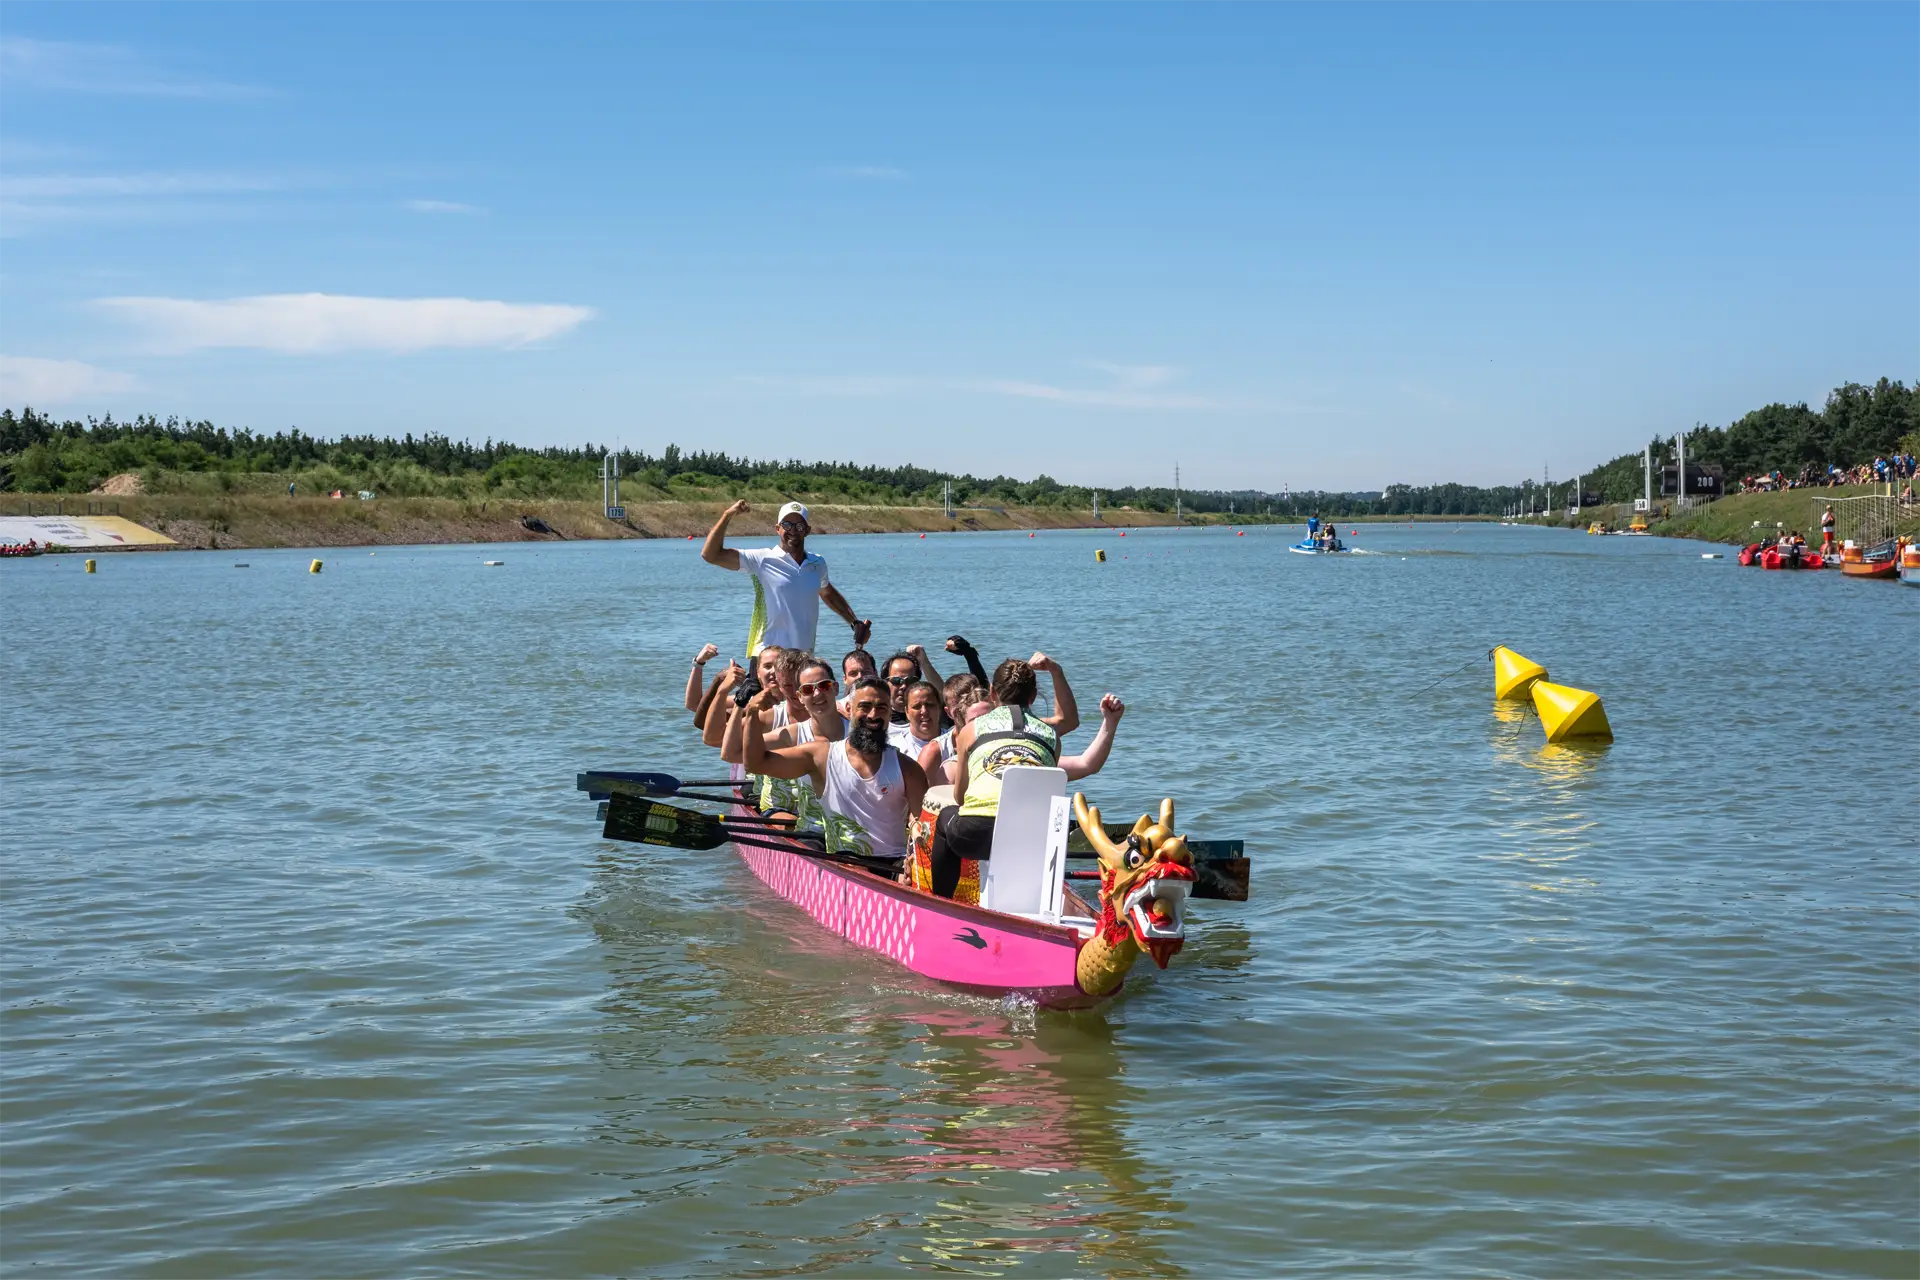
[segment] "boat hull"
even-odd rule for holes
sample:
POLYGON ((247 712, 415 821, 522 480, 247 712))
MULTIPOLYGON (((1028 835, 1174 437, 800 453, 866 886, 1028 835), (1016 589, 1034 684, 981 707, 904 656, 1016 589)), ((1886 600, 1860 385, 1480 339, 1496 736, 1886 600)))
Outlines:
POLYGON ((1290 544, 1288 550, 1296 554, 1311 555, 1331 555, 1350 554, 1352 549, 1344 548, 1333 550, 1308 544, 1290 544))
POLYGON ((1843 574, 1854 577, 1893 579, 1899 577, 1903 548, 1897 541, 1890 540, 1862 552, 1856 558, 1844 560, 1840 567, 1843 574))
POLYGON ((760 881, 827 929, 858 946, 884 955, 917 974, 971 993, 994 996, 1018 995, 1053 1008, 1091 1008, 1112 996, 1090 996, 1079 988, 1075 973, 1083 933, 1069 925, 1050 925, 948 900, 868 872, 780 848, 735 845, 742 858, 760 881))

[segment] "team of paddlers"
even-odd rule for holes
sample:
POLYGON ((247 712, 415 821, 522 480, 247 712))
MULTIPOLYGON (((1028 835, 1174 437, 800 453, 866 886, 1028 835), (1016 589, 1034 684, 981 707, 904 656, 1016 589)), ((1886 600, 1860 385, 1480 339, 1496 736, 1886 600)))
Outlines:
POLYGON ((1125 707, 1112 693, 1101 698, 1099 730, 1085 752, 1063 756, 1062 740, 1081 725, 1076 701, 1061 665, 1043 653, 1002 661, 990 675, 965 637, 951 636, 944 647, 967 665, 967 671, 942 680, 923 647, 911 644, 879 664, 866 648, 872 621, 858 617, 829 579, 826 561, 804 547, 810 528, 807 509, 795 501, 779 509, 776 548, 741 550, 724 545, 729 522, 750 508, 741 500, 722 513, 701 550, 708 563, 751 574, 756 591, 746 667, 733 661, 709 684, 704 670, 720 651, 709 643, 694 657, 684 701, 707 745, 718 750, 736 778, 757 777, 805 785, 832 820, 856 825, 874 855, 907 861, 909 827, 931 787, 951 787, 952 802, 942 807, 934 824, 929 857, 933 891, 951 897, 964 860, 988 859, 1003 773, 1015 766, 1060 767, 1074 780, 1103 767, 1125 707), (854 647, 836 663, 814 654, 819 605, 823 601, 852 627, 854 647), (1040 674, 1050 677, 1052 711, 1036 711, 1040 674))
POLYGON ((30 538, 26 543, 12 543, 0 544, 0 558, 26 557, 39 555, 49 550, 52 544, 39 542, 30 538))

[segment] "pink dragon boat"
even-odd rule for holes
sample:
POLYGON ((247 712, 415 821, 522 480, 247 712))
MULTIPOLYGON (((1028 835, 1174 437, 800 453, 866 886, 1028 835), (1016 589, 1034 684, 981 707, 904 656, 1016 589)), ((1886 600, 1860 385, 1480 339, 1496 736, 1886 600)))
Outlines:
MULTIPOLYGON (((1143 951, 1163 970, 1185 942, 1184 905, 1195 882, 1194 861, 1185 837, 1175 834, 1173 801, 1163 800, 1159 816, 1143 815, 1128 829, 1106 827, 1082 794, 1066 799, 1062 770, 1014 768, 1005 773, 990 860, 964 864, 959 888, 951 900, 931 892, 929 853, 934 817, 951 798, 951 788, 931 789, 912 830, 911 883, 824 856, 821 843, 761 825, 728 826, 736 851, 760 882, 831 932, 937 982, 978 995, 1025 997, 1046 1008, 1088 1008, 1115 996, 1143 951), (1098 910, 1065 887, 1070 816, 1100 861, 1098 910)), ((652 842, 644 821, 615 813, 607 822, 608 837, 652 842)), ((765 824, 759 809, 735 803, 728 816, 740 824, 765 824)))

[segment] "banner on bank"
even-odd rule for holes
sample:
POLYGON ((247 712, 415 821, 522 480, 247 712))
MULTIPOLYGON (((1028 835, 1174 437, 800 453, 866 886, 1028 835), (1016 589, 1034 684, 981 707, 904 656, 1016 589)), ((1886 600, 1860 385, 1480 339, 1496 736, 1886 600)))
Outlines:
POLYGON ((177 546, 175 540, 119 516, 0 516, 0 544, 50 543, 69 548, 92 550, 177 546))

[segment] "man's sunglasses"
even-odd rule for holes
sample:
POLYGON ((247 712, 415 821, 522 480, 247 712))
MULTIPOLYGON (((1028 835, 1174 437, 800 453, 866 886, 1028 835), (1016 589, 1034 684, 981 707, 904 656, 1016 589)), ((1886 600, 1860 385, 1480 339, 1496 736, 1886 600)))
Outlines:
POLYGON ((889 684, 902 685, 911 683, 916 678, 910 675, 900 675, 896 676, 891 676, 887 677, 889 684))
POLYGON ((803 696, 811 696, 823 691, 835 691, 836 683, 830 679, 825 681, 805 682, 798 684, 797 689, 798 693, 803 696))

